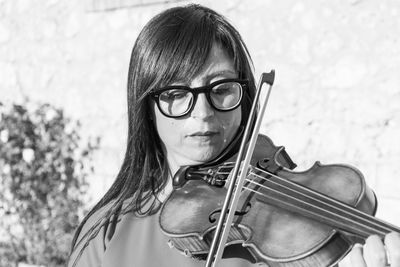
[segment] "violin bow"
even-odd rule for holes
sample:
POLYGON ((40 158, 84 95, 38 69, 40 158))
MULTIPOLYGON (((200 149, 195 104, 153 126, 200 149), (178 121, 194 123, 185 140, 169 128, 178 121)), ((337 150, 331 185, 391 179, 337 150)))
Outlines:
POLYGON ((262 73, 261 77, 257 86, 257 90, 251 109, 241 143, 236 162, 234 167, 230 184, 227 190, 227 192, 221 212, 207 258, 205 267, 216 267, 221 259, 233 220, 245 179, 247 175, 251 159, 257 139, 262 120, 270 95, 275 76, 275 71, 272 70, 268 73, 262 73), (261 89, 264 83, 268 83, 269 87, 264 102, 261 106, 260 110, 254 125, 253 132, 251 133, 251 126, 256 115, 257 106, 261 93, 261 89), (246 143, 250 134, 251 136, 247 150, 245 152, 246 143), (242 164, 242 158, 246 152, 246 154, 242 164), (241 168, 240 175, 238 175, 241 168))

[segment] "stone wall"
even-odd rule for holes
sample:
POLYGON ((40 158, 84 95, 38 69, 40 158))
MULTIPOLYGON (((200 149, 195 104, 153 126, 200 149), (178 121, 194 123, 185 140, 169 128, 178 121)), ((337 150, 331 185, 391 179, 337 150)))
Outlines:
MULTIPOLYGON (((400 68, 400 4, 394 0, 383 1, 363 0, 317 1, 273 0, 221 1, 197 1, 224 14, 240 31, 252 54, 257 75, 272 68, 276 70, 276 80, 261 131, 270 136, 277 145, 284 145, 301 170, 308 169, 317 159, 323 163, 346 163, 358 167, 379 198, 378 216, 400 226, 400 188, 398 163, 400 159, 400 77, 397 72, 400 68)), ((130 51, 137 34, 146 22, 158 12, 175 4, 169 3, 100 11, 91 9, 89 1, 68 0, 22 0, 10 1, 0 0, 0 101, 21 102, 25 96, 35 101, 45 101, 64 108, 67 114, 82 122, 84 136, 101 136, 102 142, 95 159, 95 174, 90 178, 92 202, 98 200, 115 178, 123 158, 126 138, 126 107, 125 90, 130 51)), ((179 4, 189 3, 182 0, 179 4)))

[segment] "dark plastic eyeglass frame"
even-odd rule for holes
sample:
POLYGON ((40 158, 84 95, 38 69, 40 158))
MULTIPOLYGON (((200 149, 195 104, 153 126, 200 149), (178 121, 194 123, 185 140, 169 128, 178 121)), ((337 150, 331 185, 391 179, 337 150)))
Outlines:
POLYGON ((243 98, 244 92, 248 86, 248 80, 240 79, 222 79, 204 86, 200 87, 192 88, 188 86, 179 85, 167 86, 156 90, 152 92, 150 92, 149 96, 154 99, 157 105, 160 112, 165 116, 171 118, 179 118, 184 116, 190 113, 193 109, 197 101, 197 98, 200 93, 205 93, 207 99, 209 104, 216 110, 221 112, 225 112, 233 110, 240 105, 243 98), (191 105, 186 112, 176 116, 172 115, 166 113, 161 109, 159 101, 159 97, 162 93, 172 89, 181 89, 188 90, 193 96, 193 100, 191 105), (240 84, 241 88, 241 95, 239 100, 237 104, 231 108, 225 109, 220 109, 215 107, 211 99, 210 93, 212 88, 220 84, 226 83, 227 82, 236 82, 240 84))

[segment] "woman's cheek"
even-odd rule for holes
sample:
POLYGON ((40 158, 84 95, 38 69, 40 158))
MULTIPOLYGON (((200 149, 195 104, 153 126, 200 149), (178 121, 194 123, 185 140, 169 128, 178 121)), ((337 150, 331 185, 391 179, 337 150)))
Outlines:
POLYGON ((225 119, 222 125, 223 125, 224 133, 224 143, 228 143, 232 140, 236 133, 240 125, 241 119, 241 110, 239 109, 236 110, 231 112, 234 112, 228 118, 230 119, 225 119))

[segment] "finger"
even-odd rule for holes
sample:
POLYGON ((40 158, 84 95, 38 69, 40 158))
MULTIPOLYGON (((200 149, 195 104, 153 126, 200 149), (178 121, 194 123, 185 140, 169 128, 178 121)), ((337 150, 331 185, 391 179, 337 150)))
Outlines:
POLYGON ((368 237, 364 246, 363 254, 365 262, 368 267, 383 267, 387 265, 387 261, 386 250, 382 240, 376 235, 371 235, 373 236, 368 237))
POLYGON ((385 245, 387 250, 388 262, 390 263, 391 267, 400 267, 400 234, 398 233, 393 232, 388 234, 385 237, 385 245))
POLYGON ((362 245, 357 243, 357 244, 354 245, 352 249, 349 253, 348 256, 352 267, 367 267, 363 257, 363 247, 362 245))

